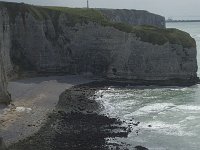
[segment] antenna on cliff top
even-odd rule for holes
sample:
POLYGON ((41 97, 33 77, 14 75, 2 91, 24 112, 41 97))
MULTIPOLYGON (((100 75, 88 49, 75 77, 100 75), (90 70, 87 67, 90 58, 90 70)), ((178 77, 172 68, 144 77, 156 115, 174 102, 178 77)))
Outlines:
POLYGON ((87 0, 87 8, 89 8, 89 0, 87 0))

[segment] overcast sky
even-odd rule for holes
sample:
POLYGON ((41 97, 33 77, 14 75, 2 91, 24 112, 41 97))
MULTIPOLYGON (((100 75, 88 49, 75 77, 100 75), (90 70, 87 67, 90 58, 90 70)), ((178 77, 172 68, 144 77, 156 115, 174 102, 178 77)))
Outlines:
MULTIPOLYGON (((170 17, 174 19, 200 19, 200 0, 89 0, 90 6, 90 7, 95 8, 118 8, 123 9, 125 8, 130 9, 134 9, 147 10, 154 13, 160 14, 166 17, 166 18, 170 17)), ((88 0, 6 0, 4 1, 15 2, 23 2, 38 5, 54 5, 58 6, 77 7, 85 7, 86 5, 86 1, 88 0)))

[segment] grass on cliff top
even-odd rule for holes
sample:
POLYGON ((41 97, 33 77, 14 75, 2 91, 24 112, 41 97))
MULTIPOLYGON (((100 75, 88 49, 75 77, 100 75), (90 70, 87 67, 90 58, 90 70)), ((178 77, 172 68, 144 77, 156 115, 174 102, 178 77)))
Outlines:
POLYGON ((26 16, 25 15, 26 13, 30 13, 38 20, 42 20, 48 17, 48 14, 47 13, 43 8, 31 5, 25 4, 26 3, 21 3, 5 2, 0 2, 0 8, 7 8, 7 10, 10 20, 11 23, 14 23, 17 15, 19 15, 20 12, 24 20, 26 16))
POLYGON ((73 22, 79 23, 83 21, 83 20, 88 21, 93 21, 105 26, 111 26, 121 31, 129 33, 135 33, 137 37, 139 37, 142 41, 147 42, 154 44, 162 45, 168 42, 172 44, 176 44, 183 45, 183 47, 189 48, 192 47, 196 47, 196 43, 194 39, 187 33, 177 29, 164 29, 156 27, 143 25, 145 26, 134 26, 123 23, 113 23, 109 21, 104 17, 100 11, 93 9, 81 8, 77 8, 57 7, 45 7, 49 9, 64 12, 73 15, 73 20, 77 20, 73 22))
POLYGON ((101 12, 95 9, 79 8, 57 7, 50 6, 46 7, 39 6, 35 6, 22 3, 18 3, 0 2, 0 8, 5 7, 9 10, 8 11, 10 17, 10 21, 14 22, 16 17, 19 13, 20 12, 23 17, 23 20, 25 20, 25 15, 27 12, 32 14, 37 20, 43 20, 49 18, 51 18, 54 24, 55 28, 59 28, 58 23, 59 15, 65 13, 68 17, 68 26, 73 26, 78 23, 82 23, 95 22, 104 26, 110 26, 115 28, 121 31, 129 33, 135 33, 137 37, 141 39, 141 41, 148 42, 154 44, 162 45, 168 42, 172 44, 177 44, 182 45, 187 48, 196 47, 196 43, 194 39, 187 33, 179 30, 177 29, 162 29, 157 27, 149 26, 134 26, 123 23, 115 23, 108 21, 101 12))
POLYGON ((82 19, 84 18, 90 21, 104 22, 108 22, 108 20, 98 11, 94 9, 80 8, 75 8, 61 7, 57 7, 50 6, 46 7, 43 8, 46 8, 50 10, 58 11, 69 14, 76 18, 77 19, 82 19))
POLYGON ((113 25, 114 27, 122 31, 124 31, 130 33, 135 33, 137 37, 138 37, 142 40, 140 41, 148 42, 154 44, 162 45, 168 42, 172 44, 176 44, 181 45, 186 48, 196 47, 196 43, 194 39, 187 33, 183 31, 176 29, 164 29, 156 27, 150 26, 145 26, 147 25, 141 26, 132 26, 124 24, 119 23, 113 25))

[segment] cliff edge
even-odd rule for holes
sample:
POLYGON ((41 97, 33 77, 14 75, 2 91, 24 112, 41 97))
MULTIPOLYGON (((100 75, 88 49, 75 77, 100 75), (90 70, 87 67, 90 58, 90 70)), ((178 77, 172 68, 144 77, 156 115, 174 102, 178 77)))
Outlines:
MULTIPOLYGON (((105 10, 56 7, 44 7, 13 3, 0 2, 0 35, 1 49, 4 59, 0 64, 3 69, 1 79, 2 83, 6 83, 5 75, 11 78, 14 73, 20 74, 22 72, 33 71, 39 73, 91 74, 95 76, 102 76, 106 78, 117 80, 124 80, 167 81, 169 80, 190 82, 194 84, 197 80, 196 42, 188 33, 175 29, 165 29, 164 26, 158 27, 163 24, 163 20, 159 16, 151 14, 155 19, 148 19, 145 25, 141 26, 141 22, 136 22, 133 26, 122 20, 119 23, 112 19, 105 17, 105 10)), ((1 84, 3 92, 6 88, 6 84, 1 84)), ((112 10, 121 14, 122 10, 112 10)), ((128 10, 122 12, 129 14, 128 10)), ((145 16, 145 12, 142 12, 142 16, 145 16)))
POLYGON ((120 23, 124 23, 132 25, 150 25, 155 26, 161 28, 165 28, 166 26, 165 21, 165 17, 155 14, 149 12, 144 10, 136 10, 118 9, 98 9, 107 19, 113 22, 120 23))

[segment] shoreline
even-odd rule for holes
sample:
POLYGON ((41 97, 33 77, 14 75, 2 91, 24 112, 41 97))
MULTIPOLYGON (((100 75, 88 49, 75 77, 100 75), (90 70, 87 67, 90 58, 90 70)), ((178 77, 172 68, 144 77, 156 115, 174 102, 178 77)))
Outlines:
MULTIPOLYGON (((104 121, 106 120, 107 125, 110 126, 114 125, 116 130, 124 129, 118 133, 112 133, 112 130, 108 128, 111 132, 103 133, 105 132, 98 132, 103 136, 112 135, 114 138, 116 135, 121 136, 128 136, 129 129, 125 127, 118 127, 122 125, 121 121, 116 118, 109 118, 106 116, 98 115, 101 110, 99 104, 95 100, 95 92, 103 88, 104 90, 106 87, 113 86, 127 87, 136 86, 167 86, 162 83, 162 85, 156 84, 149 84, 149 82, 141 81, 141 80, 130 82, 125 82, 122 80, 115 81, 111 80, 107 80, 99 81, 84 79, 85 78, 80 79, 80 76, 51 76, 49 77, 43 77, 31 78, 23 80, 13 81, 12 84, 14 84, 13 89, 11 87, 10 90, 16 91, 15 96, 17 97, 13 102, 14 106, 11 104, 11 115, 15 110, 14 117, 18 118, 15 120, 11 116, 10 120, 14 120, 10 122, 7 120, 11 125, 6 130, 2 132, 4 141, 7 146, 11 146, 11 150, 14 142, 14 145, 21 146, 19 150, 24 146, 19 143, 27 143, 27 145, 30 145, 30 140, 33 141, 39 136, 49 137, 51 135, 44 135, 45 131, 51 133, 47 128, 48 124, 52 124, 55 123, 55 117, 60 117, 61 121, 63 117, 69 121, 74 119, 72 118, 85 118, 85 122, 90 122, 91 119, 96 119, 102 123, 101 125, 95 124, 89 124, 89 126, 105 126, 104 121), (53 96, 52 101, 47 100, 45 104, 37 100, 46 99, 42 96, 35 98, 34 97, 30 98, 30 91, 33 92, 32 96, 39 91, 43 94, 46 93, 42 90, 47 90, 50 85, 51 89, 46 94, 55 90, 58 83, 63 84, 59 89, 57 95, 57 100, 53 96), (40 109, 38 108, 34 110, 39 112, 31 113, 34 111, 27 102, 25 104, 26 99, 22 100, 19 99, 24 96, 27 96, 32 105, 36 108, 35 106, 41 106, 44 107, 40 109), (19 90, 23 91, 22 87, 15 89, 17 82, 19 82, 26 86, 25 90, 29 89, 27 93, 20 94, 19 90), (79 81, 63 83, 64 78, 73 79, 78 77, 79 81), (35 83, 37 85, 38 83, 42 83, 42 86, 34 87, 35 83), (26 110, 20 110, 21 108, 16 106, 23 106, 26 110), (19 109, 17 113, 16 111, 17 107, 19 109), (43 120, 39 123, 38 120, 43 120), (27 87, 28 86, 31 81, 31 85, 27 87), (92 102, 90 98, 94 99, 92 102), (31 116, 34 118, 30 118, 30 112, 31 116), (66 91, 66 87, 68 88, 66 91)), ((178 86, 188 86, 186 85, 175 85, 178 86)), ((66 122, 60 126, 64 126, 67 122, 63 121, 66 122)), ((80 129, 74 129, 71 131, 75 131, 80 129)), ((51 97, 53 95, 56 93, 51 93, 51 97)), ((102 137, 99 139, 102 143, 102 137)), ((73 137, 77 135, 72 134, 73 137)), ((168 86, 174 86, 172 84, 168 86)), ((94 132, 98 129, 95 129, 94 131, 94 132)), ((61 131, 64 133, 66 131, 61 131)), ((103 142, 105 145, 105 140, 103 142)), ((76 123, 78 120, 75 120, 76 123)), ((86 129, 89 127, 85 127, 86 129)), ((38 143, 40 142, 36 140, 38 143)), ((53 142, 56 143, 56 141, 53 142)))
POLYGON ((129 132, 128 128, 121 126, 123 122, 115 118, 110 118, 103 115, 99 115, 99 111, 101 111, 101 107, 95 100, 96 97, 95 92, 106 87, 102 82, 92 82, 75 86, 68 89, 60 95, 60 99, 54 111, 48 115, 47 121, 38 132, 31 136, 21 141, 10 146, 8 150, 14 150, 37 149, 43 149, 45 150, 50 149, 54 150, 61 149, 79 150, 88 149, 94 149, 98 150, 100 149, 104 150, 108 149, 105 138, 108 137, 112 138, 117 137, 127 137, 129 132))
POLYGON ((121 79, 107 79, 107 82, 111 83, 109 84, 124 86, 130 85, 131 86, 172 86, 187 87, 192 86, 198 84, 200 84, 200 80, 198 76, 197 78, 191 79, 186 79, 188 80, 182 79, 176 79, 160 80, 143 80, 137 79, 133 80, 121 79))
POLYGON ((8 107, 4 106, 1 106, 0 111, 0 134, 4 141, 7 146, 18 141, 26 138, 32 135, 38 131, 43 125, 46 122, 48 114, 52 112, 55 108, 59 100, 60 94, 67 89, 73 86, 90 82, 95 80, 85 78, 82 76, 50 76, 48 77, 44 77, 26 78, 26 79, 9 82, 9 91, 12 95, 12 103, 8 107))
MULTIPOLYGON (((96 81, 74 86, 68 89, 60 95, 60 99, 54 111, 48 115, 48 118, 46 122, 37 133, 8 147, 9 150, 24 150, 28 149, 33 150, 37 149, 46 150, 68 149, 73 150, 86 150, 90 149, 97 150, 106 150, 111 148, 118 149, 123 148, 128 149, 129 145, 125 143, 108 143, 107 138, 126 138, 131 131, 129 127, 124 125, 124 121, 117 118, 110 118, 107 116, 99 114, 102 109, 101 105, 95 100, 98 95, 94 94, 99 90, 106 89, 112 85, 110 83, 102 81, 96 81)), ((135 149, 138 150, 147 150, 147 148, 140 146, 136 146, 135 149)))

